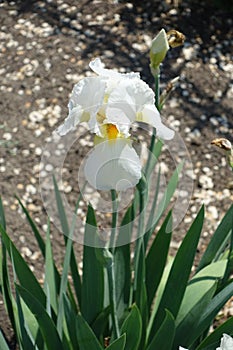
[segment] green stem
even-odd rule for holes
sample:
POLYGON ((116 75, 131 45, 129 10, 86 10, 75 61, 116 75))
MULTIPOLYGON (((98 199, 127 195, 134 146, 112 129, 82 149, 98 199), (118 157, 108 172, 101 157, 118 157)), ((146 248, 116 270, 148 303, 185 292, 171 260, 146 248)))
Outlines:
POLYGON ((158 68, 158 72, 157 74, 154 78, 155 86, 155 104, 156 108, 160 111, 160 71, 158 68))
POLYGON ((111 232, 110 243, 109 247, 112 248, 112 252, 114 252, 115 248, 116 240, 117 227, 118 215, 118 198, 117 193, 115 190, 111 190, 112 206, 112 223, 111 232))
MULTIPOLYGON (((154 78, 154 82, 155 88, 154 87, 155 97, 155 104, 156 108, 160 111, 160 71, 158 67, 158 71, 154 78)), ((149 153, 147 162, 145 170, 145 175, 147 176, 150 166, 152 156, 155 144, 156 136, 156 131, 157 130, 153 129, 153 133, 151 139, 151 141, 149 149, 149 153)))
POLYGON ((145 255, 145 251, 143 235, 142 233, 144 230, 144 214, 143 212, 145 204, 145 193, 142 191, 140 191, 140 211, 138 227, 138 238, 136 242, 135 254, 134 267, 134 275, 135 273, 134 280, 134 289, 135 293, 137 290, 137 286, 140 285, 139 280, 138 282, 139 274, 139 268, 140 256, 141 254, 145 255))
POLYGON ((109 293, 109 297, 111 313, 112 324, 113 332, 113 338, 115 339, 119 338, 120 335, 119 326, 117 315, 116 289, 116 284, 114 264, 114 254, 116 242, 117 225, 118 217, 118 198, 117 193, 115 190, 111 190, 112 206, 112 221, 110 241, 109 245, 109 249, 111 249, 111 253, 108 249, 110 258, 108 262, 107 267, 108 281, 109 293))
POLYGON ((112 325, 113 329, 113 338, 116 339, 120 337, 120 333, 117 315, 116 300, 116 287, 115 289, 116 284, 114 266, 114 261, 112 256, 112 260, 107 266, 108 281, 109 291, 109 296, 111 312, 112 325))

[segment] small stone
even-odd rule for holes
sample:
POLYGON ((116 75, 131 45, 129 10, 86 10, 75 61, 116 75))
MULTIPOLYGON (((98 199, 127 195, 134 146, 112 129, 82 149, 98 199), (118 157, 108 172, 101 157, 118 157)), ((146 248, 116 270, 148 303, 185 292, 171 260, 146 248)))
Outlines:
POLYGON ((7 140, 8 141, 12 139, 12 135, 9 133, 4 133, 3 135, 3 139, 7 140))
POLYGON ((31 250, 27 247, 22 247, 21 250, 22 255, 28 257, 30 257, 32 254, 31 250))
POLYGON ((54 168, 52 164, 47 164, 45 165, 45 169, 48 173, 49 172, 53 171, 54 168))
POLYGON ((39 251, 34 252, 31 256, 31 260, 36 260, 41 256, 41 252, 39 251))
POLYGON ((213 219, 218 219, 218 211, 216 207, 214 206, 209 206, 208 205, 207 210, 213 219))
POLYGON ((32 185, 30 184, 26 186, 26 192, 33 195, 36 194, 37 190, 35 189, 37 188, 32 185))
POLYGON ((28 210, 34 212, 36 212, 40 210, 40 207, 37 206, 32 203, 29 203, 28 206, 28 210))
POLYGON ((2 172, 2 173, 6 171, 6 167, 4 166, 0 166, 0 172, 2 172))
POLYGON ((35 153, 38 157, 39 156, 42 154, 42 149, 40 147, 36 147, 35 149, 35 153))
POLYGON ((214 184, 211 178, 206 175, 200 175, 199 180, 199 184, 202 188, 207 189, 212 189, 214 186, 214 184))
POLYGON ((23 156, 27 157, 28 155, 29 157, 30 151, 27 149, 26 149, 22 151, 23 156))
POLYGON ((18 184, 17 185, 17 189, 22 190, 24 189, 24 185, 20 183, 18 184))

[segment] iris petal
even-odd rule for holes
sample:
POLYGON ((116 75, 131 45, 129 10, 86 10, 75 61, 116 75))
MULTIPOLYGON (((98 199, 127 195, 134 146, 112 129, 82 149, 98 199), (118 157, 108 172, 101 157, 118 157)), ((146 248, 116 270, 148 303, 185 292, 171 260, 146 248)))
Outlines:
POLYGON ((139 158, 136 152, 133 148, 128 140, 122 138, 114 140, 103 142, 95 146, 88 156, 86 162, 84 170, 85 176, 90 185, 99 190, 109 190, 114 189, 118 191, 124 191, 135 186, 139 181, 141 177, 141 167, 139 158))
POLYGON ((78 124, 85 121, 89 123, 90 128, 94 128, 96 123, 96 114, 102 105, 103 103, 106 85, 105 81, 99 77, 89 77, 83 79, 78 83, 74 86, 68 106, 69 110, 69 114, 62 125, 57 129, 58 134, 62 136, 66 134, 73 128, 78 124), (94 118, 94 123, 92 122, 94 118))
POLYGON ((140 115, 138 116, 136 120, 139 121, 149 124, 155 128, 156 128, 157 136, 165 140, 171 140, 174 136, 174 131, 163 124, 162 122, 158 111, 154 105, 150 105, 152 106, 146 106, 142 111, 140 115))

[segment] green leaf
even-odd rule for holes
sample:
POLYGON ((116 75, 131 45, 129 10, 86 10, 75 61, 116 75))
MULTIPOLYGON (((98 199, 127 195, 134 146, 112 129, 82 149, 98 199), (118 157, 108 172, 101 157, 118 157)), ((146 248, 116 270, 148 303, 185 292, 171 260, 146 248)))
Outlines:
POLYGON ((96 337, 94 333, 88 324, 80 314, 79 313, 76 317, 76 322, 77 336, 79 347, 80 350, 102 350, 102 347, 96 337))
POLYGON ((204 309, 207 308, 210 303, 217 288, 217 283, 218 279, 222 277, 224 273, 226 266, 226 261, 220 261, 210 265, 206 267, 193 277, 194 278, 190 281, 185 293, 176 321, 176 332, 174 341, 173 348, 175 350, 179 347, 181 338, 182 340, 182 345, 187 347, 190 343, 189 339, 194 335, 196 331, 196 327, 193 328, 192 332, 189 331, 193 326, 197 324, 204 309))
MULTIPOLYGON (((46 244, 39 231, 35 223, 26 209, 23 204, 17 196, 16 197, 30 225, 34 235, 37 241, 39 247, 41 251, 42 255, 45 259, 46 261, 46 244)), ((55 276, 56 290, 59 290, 60 282, 60 275, 53 260, 49 264, 53 263, 53 268, 55 276)))
POLYGON ((211 350, 218 346, 220 344, 220 340, 223 334, 225 333, 232 336, 233 334, 233 317, 231 317, 225 322, 213 331, 209 336, 205 338, 197 348, 196 350, 211 350))
POLYGON ((169 181, 165 192, 156 209, 156 211, 155 216, 153 220, 151 220, 151 227, 146 228, 149 229, 144 236, 144 239, 145 245, 146 247, 149 240, 149 239, 154 231, 155 228, 160 219, 170 203, 172 197, 175 192, 179 180, 179 176, 181 172, 183 167, 183 163, 182 163, 177 166, 177 167, 173 173, 169 181))
POLYGON ((117 311, 117 316, 120 321, 125 311, 129 306, 130 291, 131 285, 131 273, 130 250, 130 246, 131 245, 128 244, 115 248, 114 253, 114 272, 116 277, 117 275, 115 288, 116 293, 117 311))
POLYGON ((36 297, 41 304, 45 306, 46 304, 46 297, 39 283, 27 264, 22 257, 12 241, 11 240, 3 228, 0 225, 0 230, 2 237, 2 239, 11 258, 13 258, 14 264, 14 268, 17 276, 22 286, 27 289, 30 284, 30 290, 32 294, 36 297))
POLYGON ((155 137, 152 137, 151 142, 153 143, 150 145, 151 153, 148 159, 145 171, 146 175, 146 176, 148 179, 151 173, 154 169, 160 155, 162 150, 163 144, 162 140, 158 139, 156 143, 154 144, 153 144, 155 141, 155 137), (152 156, 153 154, 153 158, 152 156))
POLYGON ((35 223, 31 217, 27 210, 24 206, 20 199, 16 196, 16 198, 18 201, 31 227, 38 244, 39 247, 42 253, 43 257, 45 257, 45 243, 35 223))
POLYGON ((227 282, 232 273, 233 269, 233 214, 232 216, 232 225, 231 227, 229 240, 227 250, 228 255, 227 256, 227 266, 225 272, 224 279, 223 277, 222 284, 228 283, 227 282))
POLYGON ((10 350, 10 348, 8 346, 2 333, 0 329, 0 349, 3 350, 10 350))
POLYGON ((135 207, 138 196, 138 191, 137 191, 134 198, 134 202, 128 209, 121 223, 119 230, 119 234, 117 240, 117 246, 114 251, 114 264, 115 276, 117 276, 115 290, 116 290, 117 312, 117 316, 120 321, 125 311, 129 306, 129 302, 131 286, 131 272, 130 249, 130 244, 124 244, 131 241, 132 230, 134 217, 136 209, 135 207))
POLYGON ((186 235, 177 253, 175 258, 162 296, 160 302, 156 315, 155 314, 151 326, 149 339, 151 340, 153 336, 157 331, 165 316, 165 309, 169 310, 176 319, 185 291, 190 274, 197 247, 203 224, 204 216, 204 207, 202 207, 192 225, 186 235))
POLYGON ((187 345, 192 345, 197 338, 207 329, 208 329, 212 322, 212 321, 216 316, 220 310, 233 294, 233 282, 232 282, 228 285, 217 294, 214 297, 207 306, 203 309, 198 321, 195 325, 195 332, 190 335, 189 344, 187 345))
MULTIPOLYGON (((176 319, 176 326, 178 326, 186 316, 190 313, 192 309, 195 305, 197 303, 203 298, 205 294, 215 286, 217 281, 224 276, 225 271, 227 262, 226 260, 221 260, 223 261, 216 262, 209 265, 202 269, 199 273, 195 274, 193 278, 190 280, 185 292, 179 312, 176 319)), ((199 314, 198 317, 199 319, 199 314)))
POLYGON ((71 239, 68 239, 66 247, 65 255, 62 273, 58 303, 58 308, 57 327, 60 337, 62 334, 63 324, 64 310, 63 299, 63 295, 66 293, 68 281, 68 277, 70 262, 71 251, 72 245, 73 243, 71 239))
MULTIPOLYGON (((39 342, 43 342, 41 344, 45 343, 44 342, 41 334, 39 330, 39 325, 35 317, 22 298, 20 298, 20 302, 22 310, 22 314, 25 321, 25 328, 28 334, 30 334, 30 336, 38 346, 38 348, 40 348, 43 346, 39 347, 39 342)), ((15 315, 16 313, 18 314, 19 313, 19 309, 16 305, 16 303, 14 303, 15 315)), ((17 291, 16 292, 18 295, 17 291)))
POLYGON ((0 225, 2 225, 2 226, 6 231, 6 223, 4 210, 1 197, 0 195, 0 225))
POLYGON ((64 235, 68 237, 69 237, 69 226, 67 218, 60 193, 58 187, 55 177, 53 177, 53 181, 55 193, 56 200, 58 211, 59 217, 61 224, 63 232, 64 235))
POLYGON ((136 264, 135 271, 135 281, 136 283, 134 287, 134 298, 135 302, 139 309, 141 314, 142 322, 142 324, 141 345, 144 344, 146 336, 146 327, 148 320, 148 311, 147 296, 146 292, 145 275, 145 255, 143 237, 142 237, 136 242, 142 245, 139 245, 138 263, 136 264))
POLYGON ((45 264, 45 279, 44 284, 45 288, 45 292, 49 300, 49 304, 51 305, 55 312, 57 312, 57 295, 58 293, 55 279, 54 262, 52 251, 50 235, 50 224, 48 221, 48 228, 46 234, 46 243, 45 264))
MULTIPOLYGON (((146 236, 144 239, 144 243, 147 247, 149 236, 150 238, 154 230, 154 220, 156 213, 157 209, 157 205, 160 189, 161 171, 161 167, 159 167, 159 169, 156 182, 155 191, 154 191, 152 204, 149 211, 150 212, 149 215, 146 226, 146 236)), ((150 181, 149 186, 149 192, 150 190, 151 182, 153 181, 150 181)), ((153 185, 154 187, 154 182, 153 185)))
MULTIPOLYGON (((67 218, 63 204, 61 195, 59 191, 55 177, 53 179, 54 184, 55 194, 57 205, 59 216, 63 232, 66 245, 68 244, 70 252, 68 254, 67 247, 66 248, 66 256, 70 255, 69 262, 71 270, 72 277, 74 284, 75 292, 78 300, 79 306, 81 303, 81 280, 78 269, 73 247, 74 246, 70 245, 68 237, 72 239, 75 227, 75 223, 76 213, 78 209, 80 200, 81 200, 82 194, 79 195, 76 204, 74 214, 72 220, 71 228, 69 228, 69 226, 67 218)), ((61 294, 62 295, 63 291, 61 294)))
POLYGON ((58 349, 61 350, 65 349, 62 343, 55 326, 52 320, 47 313, 44 307, 35 296, 31 294, 28 290, 20 286, 16 286, 16 288, 20 295, 23 299, 31 311, 35 316, 39 324, 42 335, 47 346, 48 350, 58 349))
POLYGON ((164 311, 166 311, 166 315, 164 320, 163 321, 163 322, 155 334, 155 335, 150 343, 146 348, 146 350, 153 350, 157 349, 162 350, 171 350, 175 332, 175 323, 173 315, 167 310, 164 311))
POLYGON ((68 298, 67 294, 63 294, 64 302, 64 310, 67 328, 72 347, 74 350, 78 349, 78 342, 76 328, 76 314, 73 309, 69 299, 68 298))
POLYGON ((106 349, 107 350, 126 350, 125 345, 126 339, 126 335, 124 334, 122 335, 108 346, 106 349))
POLYGON ((85 239, 83 253, 83 276, 82 295, 82 299, 81 308, 82 314, 86 321, 90 324, 95 320, 102 310, 103 306, 104 288, 104 270, 103 263, 97 257, 100 252, 101 255, 102 249, 100 248, 95 248, 94 246, 96 238, 97 234, 97 230, 95 217, 95 213, 92 207, 89 205, 88 209, 86 226, 84 235, 85 239), (92 242, 93 246, 88 246, 89 243, 92 242))
POLYGON ((100 312, 102 313, 100 313, 92 324, 92 329, 98 338, 100 338, 102 337, 107 326, 109 321, 109 317, 111 310, 110 305, 109 305, 100 312))
POLYGON ((129 314, 123 323, 122 327, 121 328, 121 334, 126 334, 126 342, 125 349, 128 350, 137 350, 139 346, 141 338, 142 328, 142 321, 141 317, 140 312, 137 306, 134 304, 131 309, 131 310, 129 314))
POLYGON ((170 211, 163 223, 152 244, 146 258, 146 285, 148 301, 148 308, 150 309, 153 300, 157 289, 159 285, 166 264, 170 243, 172 233, 168 229, 167 225, 171 222, 171 217, 172 213, 170 211))
POLYGON ((16 301, 17 307, 18 321, 19 330, 18 334, 18 338, 20 338, 20 344, 21 343, 23 348, 30 350, 34 350, 35 349, 30 336, 29 336, 28 332, 25 327, 25 316, 23 312, 19 295, 16 289, 16 301), (19 336, 20 334, 20 337, 19 336))
POLYGON ((222 247, 221 243, 224 242, 229 234, 229 232, 232 228, 233 209, 233 205, 232 205, 220 223, 210 241, 205 252, 202 257, 197 269, 198 271, 204 267, 205 266, 211 263, 219 253, 219 252, 222 247))
MULTIPOLYGON (((5 245, 3 241, 0 243, 2 243, 0 248, 1 252, 1 267, 0 271, 1 275, 0 279, 1 281, 1 292, 3 296, 4 304, 6 308, 12 327, 16 333, 16 327, 14 314, 13 303, 14 297, 12 293, 10 281, 10 277, 8 265, 7 260, 7 253, 5 245)), ((0 227, 1 229, 1 224, 0 227)))

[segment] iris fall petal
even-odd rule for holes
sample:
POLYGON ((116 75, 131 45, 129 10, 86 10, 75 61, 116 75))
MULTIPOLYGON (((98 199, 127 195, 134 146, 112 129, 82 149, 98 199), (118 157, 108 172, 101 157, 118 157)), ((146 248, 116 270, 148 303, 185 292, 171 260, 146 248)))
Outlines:
POLYGON ((136 152, 132 147, 130 141, 125 139, 117 139, 115 140, 102 142, 94 147, 94 148, 87 157, 84 172, 86 178, 90 185, 99 190, 109 190, 114 189, 118 191, 123 191, 135 186, 139 181, 141 177, 141 167, 139 158, 136 152))

